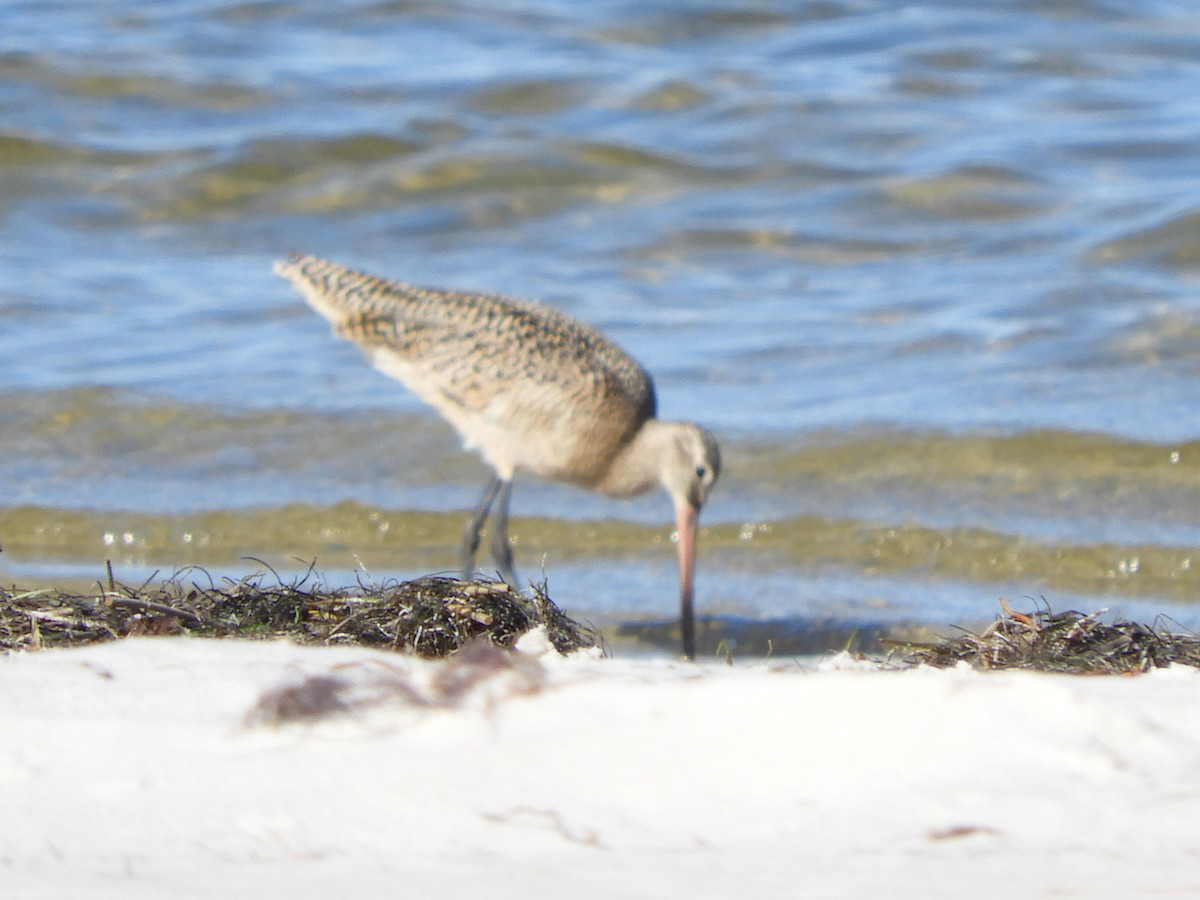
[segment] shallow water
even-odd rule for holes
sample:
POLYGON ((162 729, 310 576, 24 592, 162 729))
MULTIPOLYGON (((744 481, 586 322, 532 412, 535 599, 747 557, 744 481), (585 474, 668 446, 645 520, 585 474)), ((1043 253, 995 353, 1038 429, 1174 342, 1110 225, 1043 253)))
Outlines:
MULTIPOLYGON (((282 570, 401 575, 453 567, 461 511, 473 504, 486 473, 436 417, 338 341, 270 269, 272 260, 295 248, 412 282, 497 291, 550 302, 606 330, 654 371, 664 415, 703 421, 722 436, 727 470, 704 516, 700 610, 745 620, 951 623, 990 618, 999 595, 1200 620, 1194 552, 1200 540, 1200 298, 1200 207, 1196 207, 1200 20, 1185 4, 1096 2, 983 5, 952 2, 688 3, 232 3, 179 0, 161 5, 10 3, 0 44, 0 536, 0 576, 21 581, 98 575, 109 558, 130 580, 189 563, 239 575, 255 556, 282 570)), ((526 481, 513 500, 518 563, 573 611, 614 621, 671 618, 674 574, 665 497, 618 503, 526 481)))

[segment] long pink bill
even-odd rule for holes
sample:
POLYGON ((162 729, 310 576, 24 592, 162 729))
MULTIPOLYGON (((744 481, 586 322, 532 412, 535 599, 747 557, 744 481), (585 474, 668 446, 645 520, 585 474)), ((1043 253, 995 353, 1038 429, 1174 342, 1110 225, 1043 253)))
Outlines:
POLYGON ((695 633, 693 596, 698 510, 688 503, 682 503, 676 506, 676 522, 678 537, 678 552, 680 587, 680 628, 684 656, 689 660, 695 660, 695 633))

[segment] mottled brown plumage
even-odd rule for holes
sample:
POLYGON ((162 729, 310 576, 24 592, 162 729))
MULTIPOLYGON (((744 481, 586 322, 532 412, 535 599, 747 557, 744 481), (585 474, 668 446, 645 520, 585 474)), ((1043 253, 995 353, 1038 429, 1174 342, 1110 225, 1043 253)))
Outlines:
POLYGON ((445 417, 497 473, 464 532, 463 577, 471 575, 480 530, 497 495, 499 499, 491 550, 503 576, 515 582, 506 528, 509 491, 517 468, 612 496, 635 496, 661 483, 675 500, 680 536, 680 567, 685 653, 692 656, 691 591, 696 516, 720 470, 720 455, 712 435, 691 423, 660 423, 652 380, 643 367, 598 331, 549 307, 488 294, 422 288, 382 279, 309 256, 295 256, 275 267, 333 327, 335 335, 357 344, 377 368, 396 378, 445 417))

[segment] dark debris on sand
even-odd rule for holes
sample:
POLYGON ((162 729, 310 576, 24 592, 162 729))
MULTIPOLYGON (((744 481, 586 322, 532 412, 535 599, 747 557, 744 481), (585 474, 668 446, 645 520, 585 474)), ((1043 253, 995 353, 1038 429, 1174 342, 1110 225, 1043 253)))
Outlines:
POLYGON ((961 635, 934 643, 910 644, 908 663, 950 667, 965 661, 979 670, 1020 669, 1069 674, 1127 674, 1143 672, 1177 663, 1200 668, 1200 636, 1127 621, 1102 622, 1099 613, 1088 614, 1072 611, 1054 613, 1048 607, 1029 614, 1015 611, 1002 601, 1003 614, 979 634, 964 631, 961 635))
POLYGON ((543 624, 555 649, 564 654, 600 643, 599 633, 568 618, 549 598, 544 586, 535 586, 529 598, 503 583, 482 581, 466 582, 451 577, 429 576, 410 581, 331 589, 310 581, 312 573, 292 584, 262 572, 236 581, 224 578, 218 585, 201 570, 190 569, 163 581, 134 588, 115 582, 110 571, 107 584, 86 595, 57 589, 24 590, 0 587, 0 651, 29 650, 100 642, 136 635, 181 634, 217 637, 286 638, 302 643, 357 645, 409 651, 425 657, 445 657, 479 638, 508 649, 527 631, 543 624))

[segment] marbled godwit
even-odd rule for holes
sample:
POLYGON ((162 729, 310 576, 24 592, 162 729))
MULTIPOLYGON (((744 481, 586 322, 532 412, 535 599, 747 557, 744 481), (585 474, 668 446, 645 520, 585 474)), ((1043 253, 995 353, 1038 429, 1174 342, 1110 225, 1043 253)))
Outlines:
POLYGON ((402 382, 458 429, 466 447, 477 450, 495 473, 464 529, 461 560, 464 580, 472 577, 481 529, 496 501, 490 547, 501 576, 516 587, 507 523, 512 481, 517 468, 614 497, 634 497, 661 483, 674 502, 677 528, 682 643, 686 657, 694 658, 693 578, 698 513, 720 472, 719 448, 712 434, 693 424, 657 420, 653 380, 637 362, 594 329, 550 308, 493 295, 419 288, 374 277, 314 257, 293 255, 289 261, 276 263, 275 271, 292 282, 309 304, 332 324, 335 335, 358 345, 375 367, 402 382))

